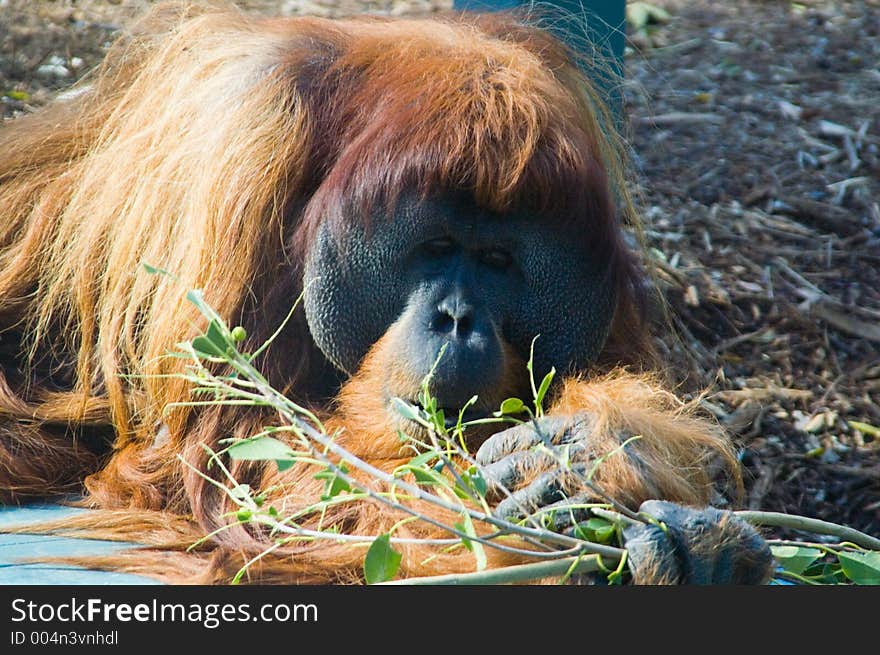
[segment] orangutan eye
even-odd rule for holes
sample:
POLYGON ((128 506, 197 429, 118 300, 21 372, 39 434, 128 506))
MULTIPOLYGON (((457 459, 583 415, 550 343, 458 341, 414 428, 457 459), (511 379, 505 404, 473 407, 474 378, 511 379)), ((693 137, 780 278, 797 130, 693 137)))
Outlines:
POLYGON ((510 253, 501 249, 490 249, 482 252, 479 259, 485 264, 493 268, 500 270, 506 270, 512 263, 513 259, 510 253))
POLYGON ((440 237, 442 238, 433 239, 428 241, 423 244, 424 249, 429 255, 440 256, 451 254, 454 250, 456 246, 455 242, 450 237, 440 237))

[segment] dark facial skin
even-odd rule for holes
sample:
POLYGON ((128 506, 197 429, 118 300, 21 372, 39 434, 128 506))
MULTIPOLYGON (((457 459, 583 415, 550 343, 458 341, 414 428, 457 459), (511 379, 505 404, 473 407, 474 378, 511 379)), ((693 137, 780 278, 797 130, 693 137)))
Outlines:
MULTIPOLYGON (((614 303, 613 293, 604 276, 605 262, 583 244, 582 228, 560 226, 523 213, 495 214, 482 209, 462 195, 419 200, 411 194, 401 197, 391 218, 377 212, 367 223, 346 217, 323 222, 304 271, 306 317, 315 342, 330 362, 352 375, 371 346, 394 325, 396 360, 413 377, 421 378, 430 371, 443 344, 449 344, 432 378, 432 391, 442 408, 459 408, 474 395, 491 398, 506 374, 505 357, 512 351, 525 363, 535 335, 535 374, 539 379, 553 366, 560 374, 582 369, 595 359, 607 336, 614 303)), ((520 374, 527 390, 528 374, 523 366, 520 374)))
MULTIPOLYGON (((421 201, 411 196, 402 198, 393 216, 374 215, 366 228, 351 216, 324 221, 305 265, 305 313, 314 340, 329 361, 351 376, 370 349, 380 338, 392 354, 384 389, 376 389, 388 402, 393 395, 414 401, 420 379, 430 371, 443 344, 448 344, 432 379, 432 391, 442 409, 457 410, 476 394, 482 399, 481 412, 493 411, 508 394, 512 372, 523 383, 514 391, 528 401, 528 377, 524 366, 535 334, 535 376, 539 379, 553 366, 562 374, 584 370, 600 352, 608 332, 615 301, 601 255, 590 250, 578 229, 523 214, 493 215, 461 197, 448 196, 421 201), (394 374, 402 370, 409 387, 394 374)), ((634 581, 643 582, 664 579, 684 583, 758 583, 768 578, 773 560, 765 541, 742 520, 714 509, 696 509, 651 500, 641 508, 665 522, 665 530, 641 524, 624 532, 634 581)), ((596 465, 589 457, 593 416, 545 416, 489 436, 475 456, 492 488, 506 488, 493 512, 501 518, 521 518, 548 506, 596 502, 592 489, 568 499, 561 483, 572 472, 584 475, 596 465), (575 464, 564 473, 554 459, 545 472, 530 481, 516 479, 519 473, 548 465, 522 466, 531 458, 546 457, 555 438, 575 464)), ((557 516, 580 521, 570 508, 557 516)), ((399 423, 388 403, 390 426, 399 423)), ((573 530, 571 525, 557 524, 557 531, 573 530)))

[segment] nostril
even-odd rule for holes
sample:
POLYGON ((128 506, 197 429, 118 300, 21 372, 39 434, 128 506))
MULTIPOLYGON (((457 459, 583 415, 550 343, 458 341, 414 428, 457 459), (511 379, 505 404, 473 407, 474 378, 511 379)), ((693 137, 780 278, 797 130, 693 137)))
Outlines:
POLYGON ((431 324, 432 331, 444 334, 452 332, 455 329, 456 323, 455 319, 447 312, 440 308, 435 314, 431 324))
POLYGON ((430 327, 433 332, 441 334, 453 334, 457 337, 461 338, 465 338, 469 336, 473 330, 474 326, 474 321, 471 313, 459 312, 452 312, 441 306, 434 315, 431 321, 430 327))
POLYGON ((435 306, 429 325, 432 332, 445 335, 451 335, 457 338, 468 338, 476 327, 477 323, 473 308, 470 304, 455 297, 448 297, 435 306))

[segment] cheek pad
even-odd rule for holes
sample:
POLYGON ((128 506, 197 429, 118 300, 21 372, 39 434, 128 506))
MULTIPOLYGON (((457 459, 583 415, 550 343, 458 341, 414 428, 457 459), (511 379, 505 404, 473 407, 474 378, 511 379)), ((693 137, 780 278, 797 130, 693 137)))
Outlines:
POLYGON ((369 349, 384 333, 400 312, 401 300, 400 278, 393 265, 395 254, 392 248, 383 247, 380 240, 368 240, 363 228, 353 225, 344 226, 338 234, 325 222, 321 227, 305 264, 303 280, 305 286, 304 305, 308 326, 317 346, 332 364, 352 375, 369 349))
POLYGON ((535 375, 539 379, 554 366, 560 374, 582 370, 597 358, 607 338, 614 308, 614 293, 603 272, 584 265, 583 259, 569 249, 552 248, 545 249, 535 248, 526 260, 527 280, 526 289, 511 320, 511 337, 514 347, 527 358, 533 337, 540 335, 534 345, 535 375))

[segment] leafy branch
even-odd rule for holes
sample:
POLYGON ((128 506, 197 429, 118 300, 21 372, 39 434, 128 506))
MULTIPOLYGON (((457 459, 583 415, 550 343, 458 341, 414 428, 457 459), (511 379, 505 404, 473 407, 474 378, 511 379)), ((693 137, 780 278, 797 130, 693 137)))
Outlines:
MULTIPOLYGON (((416 406, 395 398, 394 407, 403 417, 421 426, 427 438, 417 439, 402 432, 397 436, 416 453, 409 461, 390 472, 377 468, 337 444, 337 434, 329 434, 317 415, 273 388, 252 362, 271 345, 297 307, 302 295, 273 335, 251 354, 238 349, 247 337, 242 327, 230 328, 206 302, 200 290, 190 290, 187 296, 209 322, 205 332, 179 345, 169 356, 186 359, 186 367, 176 375, 192 383, 193 400, 167 406, 237 405, 267 408, 278 414, 278 425, 266 427, 249 438, 224 440, 225 449, 215 452, 205 446, 209 464, 220 471, 221 479, 214 479, 182 458, 182 462, 224 493, 237 509, 229 514, 230 522, 191 546, 195 548, 235 525, 248 524, 264 530, 269 539, 264 550, 245 564, 232 581, 237 584, 252 564, 293 542, 326 540, 365 548, 364 577, 369 584, 394 580, 402 560, 396 545, 421 544, 442 552, 464 547, 475 556, 475 573, 402 580, 400 584, 497 584, 589 573, 604 575, 608 583, 622 583, 626 573, 622 531, 627 522, 652 520, 618 505, 591 481, 600 460, 580 479, 603 502, 563 507, 555 511, 588 509, 592 515, 564 535, 546 528, 539 511, 516 523, 493 515, 487 501, 488 484, 468 449, 464 434, 469 427, 489 423, 536 423, 543 414, 543 401, 556 371, 550 370, 537 385, 533 366, 534 340, 527 365, 533 397, 531 406, 516 398, 506 399, 492 416, 465 421, 466 410, 478 400, 474 396, 451 422, 430 393, 431 372, 422 382, 416 406), (274 489, 259 490, 238 482, 225 464, 224 459, 274 462, 280 472, 296 466, 318 467, 316 478, 325 481, 322 496, 294 511, 280 510, 272 503, 274 489), (382 535, 343 534, 336 526, 305 527, 303 521, 343 504, 375 501, 405 517, 382 535), (534 563, 487 570, 486 549, 495 549, 519 556, 534 563), (431 524, 447 537, 396 537, 397 530, 413 520, 431 524), (454 523, 439 520, 409 505, 412 500, 426 503, 459 518, 454 523), (384 492, 360 479, 383 482, 384 492)), ((777 579, 801 584, 856 583, 880 584, 880 541, 846 527, 799 517, 762 512, 743 512, 738 515, 755 524, 806 530, 847 540, 835 546, 817 546, 809 542, 770 543, 780 567, 777 579)), ((571 463, 558 461, 572 472, 571 463)))

